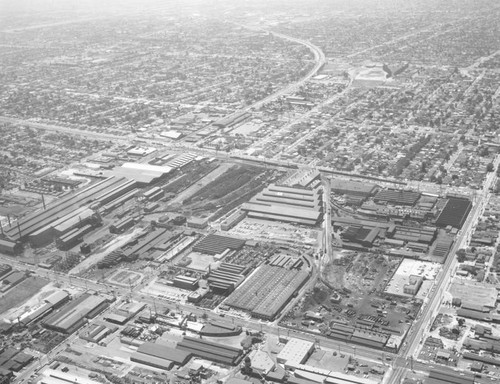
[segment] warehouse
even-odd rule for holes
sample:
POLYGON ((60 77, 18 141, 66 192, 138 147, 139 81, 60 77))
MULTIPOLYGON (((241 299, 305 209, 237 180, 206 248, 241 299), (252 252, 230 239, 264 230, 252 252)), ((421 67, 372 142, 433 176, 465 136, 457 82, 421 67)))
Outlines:
POLYGON ((440 227, 445 227, 449 225, 455 228, 460 229, 463 225, 472 207, 472 203, 468 199, 456 198, 449 198, 444 208, 441 212, 436 221, 436 225, 440 227))
POLYGON ((125 217, 125 218, 110 225, 109 229, 110 233, 117 234, 121 233, 134 226, 135 222, 133 218, 129 217, 125 217))
POLYGON ((360 226, 352 225, 347 228, 341 235, 342 239, 349 240, 347 241, 358 243, 365 247, 372 247, 374 242, 377 238, 379 234, 379 228, 367 228, 360 226))
POLYGON ((210 234, 204 238, 193 247, 193 251, 196 252, 212 255, 220 254, 224 252, 226 249, 237 250, 241 249, 245 245, 245 240, 233 238, 225 236, 210 234))
POLYGON ((165 165, 172 168, 176 168, 176 169, 184 167, 195 159, 196 159, 197 155, 190 153, 186 153, 179 155, 168 161, 165 165))
POLYGON ((209 275, 207 280, 211 290, 218 293, 225 294, 232 292, 245 278, 243 274, 245 267, 233 264, 227 263, 221 263, 221 265, 215 270, 210 269, 209 275))
POLYGON ((204 359, 224 364, 235 366, 240 362, 243 356, 243 352, 242 349, 237 348, 196 338, 188 337, 186 336, 181 342, 177 344, 177 348, 204 359))
POLYGON ((429 378, 424 382, 427 384, 474 384, 474 376, 471 374, 462 372, 458 373, 447 369, 441 368, 438 370, 433 369, 430 371, 429 378))
POLYGON ((83 236, 93 230, 93 226, 91 224, 87 224, 80 228, 76 228, 72 230, 64 235, 56 239, 56 243, 59 250, 67 250, 73 247, 82 241, 83 241, 83 236))
POLYGON ((305 363, 310 356, 314 350, 314 343, 310 341, 300 339, 292 338, 286 342, 284 347, 277 356, 278 363, 287 365, 287 363, 292 364, 301 364, 305 363))
POLYGON ((8 273, 12 271, 12 266, 11 266, 7 264, 1 264, 0 267, 0 278, 7 274, 8 273))
POLYGON ((137 362, 143 364, 162 369, 169 370, 175 365, 182 366, 188 362, 193 354, 176 348, 175 349, 167 346, 150 342, 145 342, 138 347, 137 352, 131 355, 131 361, 137 362))
POLYGON ((144 237, 140 239, 136 245, 123 251, 124 258, 133 258, 140 257, 147 252, 157 244, 161 243, 165 240, 165 236, 169 236, 167 230, 163 228, 152 231, 144 237))
POLYGON ((227 217, 225 219, 221 224, 221 230, 226 231, 227 231, 234 227, 246 217, 246 212, 241 210, 242 209, 237 209, 237 210, 227 217))
POLYGON ((383 190, 377 193, 373 200, 376 202, 384 202, 390 204, 396 205, 400 205, 413 206, 417 201, 420 197, 420 193, 412 191, 396 190, 390 189, 386 189, 388 190, 383 190))
POLYGON ((330 180, 330 185, 331 191, 341 195, 357 196, 362 197, 368 197, 374 194, 377 188, 376 185, 365 182, 356 181, 348 180, 338 178, 334 178, 330 180))
POLYGON ((247 203, 243 204, 242 210, 247 212, 248 216, 262 219, 273 220, 296 223, 308 225, 317 225, 322 216, 322 203, 320 189, 303 188, 277 185, 271 184, 261 192, 255 196, 247 203))
POLYGON ((198 286, 199 279, 187 276, 181 275, 179 275, 174 278, 173 282, 174 286, 182 289, 191 290, 195 290, 199 287, 198 286))
POLYGON ((137 195, 139 190, 136 187, 129 192, 117 198, 106 204, 101 206, 99 210, 102 213, 108 213, 124 204, 124 203, 133 198, 137 195))
POLYGON ((226 128, 242 122, 251 117, 251 114, 247 112, 239 112, 223 118, 218 120, 213 123, 213 126, 220 128, 226 128))
POLYGON ((158 181, 172 172, 172 168, 167 166, 159 166, 141 163, 125 163, 120 167, 114 168, 113 170, 106 172, 107 176, 124 177, 134 180, 137 183, 139 187, 144 187, 158 181))
POLYGON ((246 203, 241 206, 242 210, 246 211, 249 217, 261 219, 294 223, 314 226, 318 224, 322 216, 321 212, 310 209, 292 208, 285 208, 282 206, 267 204, 246 203))
POLYGON ((82 207, 73 211, 31 234, 29 238, 31 245, 35 247, 39 247, 44 246, 50 243, 57 237, 61 237, 73 229, 77 229, 88 224, 96 225, 100 220, 93 210, 85 207, 82 207))
POLYGON ((251 312, 252 316, 269 320, 273 320, 290 299, 302 286, 310 275, 305 271, 292 270, 268 265, 263 265, 231 294, 225 302, 226 305, 239 309, 251 312))
POLYGON ((62 333, 71 334, 83 325, 84 325, 86 320, 94 317, 108 306, 107 300, 101 297, 84 293, 79 298, 72 301, 61 308, 61 310, 51 315, 45 320, 43 324, 45 327, 62 333))
POLYGON ((5 239, 0 239, 0 253, 2 253, 10 255, 16 255, 22 252, 22 246, 18 242, 5 239))

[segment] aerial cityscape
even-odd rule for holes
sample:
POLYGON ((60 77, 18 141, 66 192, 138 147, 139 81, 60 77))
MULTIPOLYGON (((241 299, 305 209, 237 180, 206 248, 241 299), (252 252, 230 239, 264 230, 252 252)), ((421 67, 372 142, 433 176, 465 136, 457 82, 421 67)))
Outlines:
POLYGON ((0 383, 43 384, 482 384, 500 381, 500 2, 495 0, 0 0, 0 383))

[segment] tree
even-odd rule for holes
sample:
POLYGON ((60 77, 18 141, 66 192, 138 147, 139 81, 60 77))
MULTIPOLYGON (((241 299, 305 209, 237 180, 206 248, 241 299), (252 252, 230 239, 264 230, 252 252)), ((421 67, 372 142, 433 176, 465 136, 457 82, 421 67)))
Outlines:
POLYGON ((487 164, 486 171, 489 172, 493 172, 494 170, 494 166, 492 162, 491 162, 487 164))

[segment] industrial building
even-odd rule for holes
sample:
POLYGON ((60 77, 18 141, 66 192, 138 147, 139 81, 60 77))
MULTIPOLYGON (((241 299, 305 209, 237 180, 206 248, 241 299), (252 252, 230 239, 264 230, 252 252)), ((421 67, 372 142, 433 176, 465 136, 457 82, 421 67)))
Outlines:
POLYGON ((210 234, 202 239, 193 247, 193 251, 196 252, 212 255, 220 254, 223 253, 226 249, 237 250, 241 249, 245 245, 245 240, 224 236, 210 234))
POLYGON ((116 331, 119 328, 116 326, 97 324, 90 324, 88 328, 81 332, 79 336, 82 339, 96 344, 102 341, 106 337, 116 331))
POLYGON ((350 342, 378 349, 384 349, 389 341, 390 335, 383 333, 372 331, 362 330, 352 326, 334 323, 327 332, 327 336, 334 339, 350 342))
POLYGON ((277 362, 281 364, 287 365, 287 363, 292 364, 304 364, 310 356, 314 351, 314 343, 310 341, 300 339, 292 338, 287 341, 283 349, 278 353, 277 358, 277 362))
POLYGON ((250 312, 252 316, 269 320, 273 320, 294 294, 299 290, 309 277, 308 272, 300 270, 283 268, 267 265, 262 265, 242 284, 231 294, 225 302, 225 305, 250 312))
POLYGON ((129 321, 133 317, 137 315, 146 305, 144 303, 130 302, 123 302, 118 308, 114 309, 112 313, 108 313, 103 317, 106 321, 117 324, 122 325, 129 321))
POLYGON ((186 336, 181 342, 177 344, 177 349, 184 351, 201 358, 216 362, 233 366, 239 364, 243 356, 243 352, 242 349, 229 346, 201 339, 186 336))
POLYGON ((179 275, 174 278, 173 283, 174 286, 182 289, 191 290, 196 290, 198 287, 199 279, 197 278, 181 275, 179 275))
POLYGON ((5 349, 0 349, 0 368, 5 376, 9 376, 6 371, 18 372, 27 365, 33 360, 33 356, 20 351, 20 350, 12 348, 7 348, 5 349))
POLYGON ((149 342, 145 342, 139 346, 136 353, 132 354, 130 359, 132 361, 147 365, 162 369, 170 370, 174 365, 181 366, 185 365, 189 360, 193 354, 178 348, 173 348, 160 344, 149 342))
POLYGON ((45 327, 62 333, 71 334, 83 325, 85 324, 86 320, 94 317, 108 307, 108 301, 101 297, 84 293, 81 296, 67 304, 58 311, 50 315, 43 323, 45 327))
POLYGON ((471 384, 475 383, 473 374, 461 372, 459 373, 453 371, 449 369, 441 368, 439 370, 433 369, 430 371, 429 378, 425 380, 425 384, 471 384))
POLYGON ((22 252, 22 247, 20 243, 15 241, 0 238, 0 253, 6 254, 9 255, 17 255, 22 252))
POLYGON ((105 172, 106 176, 125 177, 135 181, 139 187, 144 187, 162 179, 172 172, 172 168, 167 166, 160 166, 141 163, 136 163, 128 162, 130 163, 125 163, 121 166, 105 172))
POLYGON ((131 217, 126 217, 110 225, 109 229, 110 233, 117 234, 121 233, 132 227, 135 223, 135 220, 131 217))
POLYGON ((318 224, 322 216, 322 196, 319 188, 314 189, 275 185, 271 184, 261 192, 255 196, 247 203, 243 204, 241 209, 246 212, 249 217, 311 225, 313 226, 318 224))
POLYGON ((24 325, 28 325, 35 321, 39 320, 64 304, 70 299, 70 295, 65 291, 57 291, 48 297, 44 299, 43 303, 30 307, 27 311, 20 315, 17 320, 24 325))
POLYGON ((230 230, 240 222, 246 217, 246 212, 238 208, 237 210, 228 216, 222 221, 221 226, 221 230, 226 231, 230 230))
POLYGON ((231 127, 246 120, 251 117, 251 114, 247 112, 239 112, 223 118, 218 120, 213 123, 213 126, 220 128, 224 128, 231 127))
POLYGON ((245 275, 246 267, 238 265, 229 263, 221 263, 219 267, 214 270, 210 269, 208 279, 208 283, 211 290, 218 293, 225 294, 232 292, 245 278, 244 273, 245 275))
POLYGON ((29 237, 30 244, 34 247, 40 247, 49 244, 57 238, 62 238, 72 230, 75 229, 80 229, 90 223, 90 229, 101 221, 98 215, 96 215, 94 211, 86 207, 81 207, 67 214, 34 232, 29 237))
POLYGON ((418 192, 401 190, 387 189, 378 192, 375 196, 374 199, 375 202, 384 202, 388 204, 397 205, 411 206, 415 205, 421 194, 418 192))
POLYGON ((88 187, 70 194, 47 205, 40 210, 31 213, 21 218, 3 230, 11 241, 26 241, 30 236, 36 244, 42 244, 53 240, 55 226, 62 224, 59 230, 59 235, 62 229, 70 230, 70 223, 80 222, 79 215, 84 215, 91 214, 86 210, 85 206, 95 203, 99 205, 119 197, 120 193, 126 193, 131 186, 127 178, 110 177, 88 187), (63 218, 64 220, 58 221, 63 218))
POLYGON ((440 227, 452 226, 452 227, 460 229, 463 225, 469 213, 472 208, 472 204, 470 200, 463 198, 449 198, 445 206, 438 217, 436 221, 436 225, 440 227))
POLYGON ((347 180, 339 178, 332 178, 330 181, 330 185, 331 191, 337 194, 342 195, 357 196, 366 198, 374 194, 377 189, 376 185, 370 183, 357 181, 347 180))

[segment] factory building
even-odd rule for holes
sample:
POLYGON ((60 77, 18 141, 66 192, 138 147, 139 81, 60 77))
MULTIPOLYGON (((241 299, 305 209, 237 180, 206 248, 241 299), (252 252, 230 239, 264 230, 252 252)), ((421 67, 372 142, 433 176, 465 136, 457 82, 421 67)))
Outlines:
POLYGON ((50 315, 43 323, 44 327, 63 333, 68 334, 72 333, 85 324, 86 320, 94 317, 108 307, 108 301, 101 297, 84 293, 78 298, 67 304, 58 311, 50 315))
POLYGON ((240 209, 237 209, 237 210, 227 217, 225 219, 221 224, 221 230, 226 231, 230 230, 240 222, 246 217, 246 212, 240 209))
POLYGON ((150 342, 145 342, 137 349, 137 353, 132 355, 131 360, 144 364, 154 366, 153 364, 166 366, 169 370, 173 365, 182 366, 186 364, 192 356, 192 353, 178 348, 173 348, 163 345, 150 342))
POLYGON ((111 199, 116 197, 119 192, 124 193, 130 187, 129 180, 125 178, 110 177, 88 187, 70 194, 47 205, 41 210, 33 212, 21 218, 16 222, 4 229, 5 235, 12 241, 25 241, 31 237, 36 244, 42 244, 46 242, 49 237, 52 241, 54 235, 53 228, 65 221, 58 221, 63 218, 67 220, 74 218, 78 223, 80 220, 75 212, 83 213, 80 209, 86 210, 85 206, 96 202, 100 204, 111 199), (126 185, 123 190, 118 187, 126 185))
POLYGON ((223 364, 235 366, 241 361, 243 354, 242 349, 200 339, 186 336, 181 342, 177 344, 177 349, 187 352, 198 357, 223 364))
POLYGON ((0 238, 0 253, 6 254, 9 255, 17 255, 21 253, 22 249, 22 245, 18 242, 6 239, 4 239, 0 238))
POLYGON ((228 263, 221 263, 221 265, 215 270, 210 269, 208 279, 208 283, 211 290, 218 293, 225 294, 232 292, 245 278, 244 273, 246 268, 242 266, 234 264, 228 263))
POLYGON ((190 290, 194 290, 198 289, 199 279, 187 276, 181 275, 179 275, 174 278, 173 283, 174 286, 183 289, 190 290))
POLYGON ((304 364, 310 356, 314 351, 314 343, 310 341, 300 339, 292 338, 286 342, 285 346, 277 356, 277 362, 286 366, 288 362, 288 364, 304 364))
POLYGON ((319 188, 314 189, 275 185, 271 184, 247 203, 242 205, 242 210, 246 212, 249 217, 310 225, 314 226, 318 224, 322 216, 322 196, 319 188))
POLYGON ((303 285, 307 280, 309 276, 308 272, 300 270, 283 268, 269 265, 263 265, 242 284, 226 299, 225 304, 234 308, 250 312, 253 317, 262 318, 268 320, 273 320, 283 307, 288 303, 291 298, 303 285))
POLYGON ((377 189, 376 185, 370 183, 357 181, 347 180, 339 178, 332 178, 330 181, 330 185, 331 191, 337 194, 342 195, 355 196, 362 197, 366 198, 374 194, 377 189))

